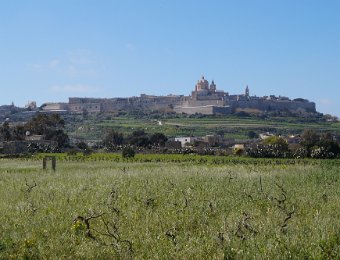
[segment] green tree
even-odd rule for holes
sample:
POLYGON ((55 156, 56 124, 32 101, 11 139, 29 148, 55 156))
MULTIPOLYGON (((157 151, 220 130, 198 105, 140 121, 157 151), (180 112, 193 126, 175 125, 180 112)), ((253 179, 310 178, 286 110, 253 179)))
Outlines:
POLYGON ((82 141, 76 143, 77 148, 81 149, 82 150, 87 150, 89 148, 86 142, 82 141))
POLYGON ((263 144, 266 145, 271 145, 276 146, 282 151, 288 151, 288 143, 282 137, 276 136, 270 136, 263 140, 263 144))
POLYGON ((48 115, 39 113, 29 121, 25 124, 25 129, 29 131, 34 134, 40 135, 44 135, 48 132, 52 130, 63 129, 65 124, 64 120, 57 114, 48 115))
POLYGON ((248 138, 251 139, 258 138, 259 136, 257 133, 251 130, 251 131, 248 132, 248 138))
POLYGON ((0 136, 1 140, 6 141, 11 141, 11 136, 12 138, 11 131, 11 130, 8 122, 6 121, 5 121, 0 129, 0 136))
POLYGON ((323 149, 325 154, 326 154, 326 157, 333 157, 337 156, 340 152, 340 148, 338 143, 337 142, 333 140, 333 136, 329 133, 325 133, 321 135, 320 138, 319 142, 317 143, 318 147, 322 148, 323 149))
POLYGON ((319 142, 320 138, 319 134, 315 132, 315 131, 311 129, 306 129, 302 134, 302 140, 301 144, 309 148, 314 146, 319 142))
POLYGON ((310 156, 312 148, 313 147, 317 146, 318 143, 320 139, 319 133, 318 135, 314 130, 310 129, 308 129, 303 132, 301 138, 302 136, 302 141, 299 143, 306 149, 308 157, 310 156))
POLYGON ((124 137, 122 133, 115 131, 111 129, 107 131, 107 133, 103 140, 103 146, 110 150, 114 150, 116 146, 122 145, 124 141, 124 137))
POLYGON ((163 133, 155 133, 150 136, 150 143, 155 146, 158 146, 163 147, 168 139, 163 133))
POLYGON ((15 140, 24 140, 25 138, 25 129, 23 125, 18 125, 14 127, 13 126, 12 133, 12 139, 15 140))
POLYGON ((147 134, 144 130, 137 130, 133 132, 131 136, 128 137, 128 141, 130 145, 133 145, 141 147, 147 147, 151 144, 150 141, 150 140, 147 134))
POLYGON ((54 114, 50 115, 44 114, 39 113, 29 121, 25 124, 24 129, 32 134, 44 135, 45 139, 57 142, 59 148, 67 147, 69 144, 69 138, 67 134, 63 130, 65 125, 65 121, 61 118, 59 114, 54 114))

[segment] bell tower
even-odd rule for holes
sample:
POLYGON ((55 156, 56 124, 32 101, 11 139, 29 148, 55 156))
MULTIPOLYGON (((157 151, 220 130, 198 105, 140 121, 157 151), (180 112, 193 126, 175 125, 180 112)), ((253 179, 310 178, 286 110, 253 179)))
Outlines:
POLYGON ((246 86, 245 93, 245 97, 248 98, 249 98, 250 94, 249 96, 249 88, 250 87, 246 86))
POLYGON ((216 92, 216 83, 215 85, 214 81, 213 79, 210 85, 210 91, 212 92, 216 92))

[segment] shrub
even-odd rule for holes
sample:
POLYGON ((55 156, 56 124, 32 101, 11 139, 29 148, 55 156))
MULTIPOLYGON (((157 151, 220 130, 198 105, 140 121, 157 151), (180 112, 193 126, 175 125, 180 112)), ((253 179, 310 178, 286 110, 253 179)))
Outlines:
POLYGON ((293 157, 297 159, 306 158, 308 157, 308 152, 306 148, 302 147, 299 148, 294 152, 293 157))
POLYGON ((67 155, 69 156, 73 156, 77 155, 77 150, 75 149, 71 149, 67 151, 67 155))
POLYGON ((285 158, 289 157, 289 151, 288 151, 284 149, 279 145, 275 144, 276 145, 269 145, 257 144, 250 147, 248 148, 246 152, 250 157, 259 158, 285 158))
POLYGON ((244 149, 242 148, 236 148, 233 150, 233 154, 237 156, 241 156, 244 152, 244 149))
POLYGON ((122 151, 122 157, 125 158, 133 158, 135 156, 135 152, 133 148, 129 147, 125 147, 122 151))
POLYGON ((330 159, 335 157, 336 156, 333 152, 329 151, 328 151, 323 147, 316 147, 311 150, 311 158, 322 159, 330 159))

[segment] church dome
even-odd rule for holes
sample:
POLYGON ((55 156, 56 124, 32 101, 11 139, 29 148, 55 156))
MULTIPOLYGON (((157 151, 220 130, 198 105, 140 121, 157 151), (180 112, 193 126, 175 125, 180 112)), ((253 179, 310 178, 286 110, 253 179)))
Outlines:
POLYGON ((203 75, 202 77, 198 82, 196 86, 196 90, 199 91, 204 90, 208 90, 209 88, 209 83, 204 77, 203 75))

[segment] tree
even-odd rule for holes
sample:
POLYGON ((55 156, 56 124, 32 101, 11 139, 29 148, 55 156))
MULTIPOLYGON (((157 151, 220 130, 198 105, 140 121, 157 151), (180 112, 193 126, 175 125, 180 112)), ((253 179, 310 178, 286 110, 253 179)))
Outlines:
POLYGON ((133 132, 131 136, 129 136, 128 140, 129 144, 141 147, 148 147, 150 144, 150 140, 148 136, 144 131, 145 130, 137 130, 133 132))
POLYGON ((12 136, 11 133, 11 131, 8 121, 5 121, 0 129, 0 136, 3 141, 10 141, 12 136))
POLYGON ((288 143, 282 137, 276 136, 270 136, 263 140, 263 144, 268 145, 276 146, 282 151, 288 151, 288 143))
POLYGON ((315 131, 311 129, 308 129, 303 132, 301 138, 302 136, 302 141, 299 143, 306 149, 307 153, 307 156, 310 157, 311 153, 312 147, 317 146, 318 143, 320 139, 320 137, 315 131))
POLYGON ((153 133, 155 134, 151 135, 150 139, 150 143, 155 146, 158 146, 163 147, 168 139, 163 133, 153 133))
POLYGON ((89 148, 86 142, 82 141, 76 143, 77 148, 81 149, 82 150, 87 150, 89 148))
POLYGON ((29 121, 25 124, 24 129, 32 134, 44 135, 46 140, 56 141, 59 148, 67 147, 69 144, 69 138, 67 134, 63 130, 65 123, 65 121, 61 118, 59 114, 51 114, 53 115, 41 114, 39 113, 29 121))
POLYGON ((320 138, 319 142, 317 144, 319 148, 323 151, 324 155, 324 157, 329 158, 335 157, 336 156, 340 153, 340 149, 339 144, 335 141, 333 140, 333 136, 329 133, 325 133, 321 135, 320 138))
POLYGON ((63 129, 65 124, 64 120, 61 118, 59 114, 54 114, 50 115, 44 114, 39 113, 29 121, 25 124, 25 129, 31 132, 32 133, 39 135, 45 135, 50 131, 54 131, 59 129, 63 129))
POLYGON ((123 134, 115 131, 111 129, 107 132, 107 133, 103 141, 103 145, 108 149, 110 150, 114 150, 116 146, 122 145, 124 141, 124 139, 123 134))
POLYGON ((20 140, 20 141, 25 139, 25 133, 26 133, 25 129, 23 125, 18 125, 12 128, 12 139, 15 140, 20 140))
POLYGON ((308 158, 309 157, 316 158, 333 158, 337 156, 340 152, 340 148, 338 143, 332 139, 334 138, 333 137, 331 133, 324 133, 320 135, 314 131, 312 130, 305 130, 302 135, 303 140, 302 140, 300 144, 306 149, 308 158))
POLYGON ((258 134, 255 132, 251 130, 251 131, 248 132, 248 138, 251 139, 258 138, 258 134))

